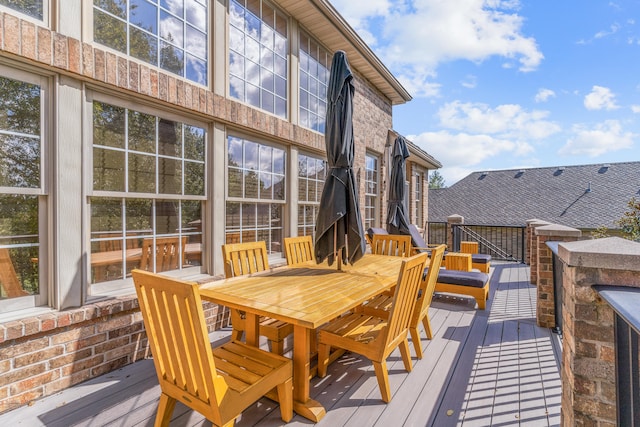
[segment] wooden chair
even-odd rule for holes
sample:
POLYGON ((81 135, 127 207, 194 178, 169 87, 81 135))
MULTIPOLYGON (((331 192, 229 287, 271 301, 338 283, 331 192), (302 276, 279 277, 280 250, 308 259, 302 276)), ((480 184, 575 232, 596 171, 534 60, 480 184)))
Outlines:
POLYGON ((472 271, 472 261, 471 254, 462 253, 454 252, 448 252, 445 258, 443 263, 444 267, 450 270, 467 271, 472 271))
MULTIPOLYGON (((429 307, 432 301, 445 248, 445 245, 439 245, 431 250, 431 255, 428 269, 420 285, 418 299, 411 321, 409 329, 417 358, 422 360, 423 354, 418 327, 422 324, 425 330, 428 339, 432 339, 433 335, 428 314, 429 307)), ((393 298, 383 293, 362 306, 362 311, 367 314, 385 318, 388 317, 391 308, 393 304, 393 298)))
POLYGON ((374 254, 395 256, 408 257, 410 256, 412 251, 411 236, 407 235, 393 235, 373 234, 371 245, 371 252, 374 254))
POLYGON ((24 290, 17 275, 12 261, 9 252, 7 248, 0 248, 0 297, 11 298, 30 295, 24 290))
POLYGON ((300 236, 296 237, 292 237, 284 238, 285 252, 287 263, 287 265, 294 265, 315 260, 313 240, 311 236, 300 236))
POLYGON ((479 254, 479 243, 470 241, 460 241, 460 252, 463 253, 471 254, 472 264, 472 269, 477 269, 485 273, 489 273, 491 260, 491 256, 484 254, 479 254))
POLYGON ((154 244, 154 239, 150 238, 144 239, 142 245, 142 252, 140 264, 140 270, 153 271, 153 254, 155 250, 156 272, 163 272, 178 269, 180 265, 186 265, 185 250, 187 239, 185 235, 181 240, 181 248, 179 244, 180 239, 177 237, 164 237, 156 238, 154 244))
MULTIPOLYGON (((269 268, 266 246, 265 241, 253 242, 230 244, 223 245, 222 249, 225 266, 225 276, 229 278, 258 272, 270 269, 269 268)), ((260 316, 259 321, 259 334, 266 337, 269 341, 272 351, 280 355, 284 353, 284 339, 289 335, 293 333, 293 326, 285 322, 264 316, 260 316)), ((240 340, 246 328, 245 314, 239 310, 231 309, 232 339, 236 340, 240 340)))
POLYGON ((132 274, 161 390, 161 395, 154 426, 168 426, 177 401, 202 414, 216 426, 231 426, 242 411, 276 387, 280 405, 281 417, 284 422, 290 421, 293 415, 292 384, 292 363, 290 359, 241 343, 232 341, 213 349, 209 341, 198 285, 139 270, 133 270, 132 274))
POLYGON ((427 258, 427 254, 420 254, 403 261, 400 271, 392 304, 387 319, 368 315, 362 312, 356 312, 341 317, 320 328, 318 338, 318 376, 325 377, 330 355, 331 347, 341 348, 362 355, 372 361, 383 401, 388 403, 391 399, 386 358, 399 346, 405 369, 411 372, 412 364, 408 342, 410 322, 417 303, 418 288, 421 282, 425 265, 427 258))

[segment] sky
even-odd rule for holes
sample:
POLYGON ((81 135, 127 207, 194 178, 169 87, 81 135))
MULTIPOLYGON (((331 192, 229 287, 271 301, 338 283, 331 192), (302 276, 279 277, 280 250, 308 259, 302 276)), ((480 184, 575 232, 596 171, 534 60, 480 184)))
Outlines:
POLYGON ((438 170, 448 187, 472 172, 480 171, 640 161, 640 0, 334 0, 329 0, 413 97, 410 102, 393 107, 393 128, 433 156, 444 166, 438 170))

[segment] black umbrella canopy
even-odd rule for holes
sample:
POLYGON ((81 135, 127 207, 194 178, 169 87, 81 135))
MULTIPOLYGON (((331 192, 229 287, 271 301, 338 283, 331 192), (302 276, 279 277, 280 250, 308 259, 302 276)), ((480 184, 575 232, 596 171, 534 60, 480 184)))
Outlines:
POLYGON ((409 222, 404 202, 405 192, 406 168, 406 160, 409 156, 406 140, 402 136, 398 136, 395 141, 392 153, 392 166, 390 179, 389 196, 387 218, 387 229, 390 234, 401 234, 405 235, 410 234, 409 227, 409 222))
POLYGON ((344 51, 337 51, 333 58, 328 89, 325 135, 325 141, 329 170, 321 197, 316 224, 316 235, 315 248, 316 260, 319 264, 327 257, 329 265, 333 264, 338 251, 342 249, 340 261, 354 263, 363 256, 366 246, 359 206, 359 198, 353 168, 354 157, 353 116, 353 101, 354 91, 353 76, 344 51))

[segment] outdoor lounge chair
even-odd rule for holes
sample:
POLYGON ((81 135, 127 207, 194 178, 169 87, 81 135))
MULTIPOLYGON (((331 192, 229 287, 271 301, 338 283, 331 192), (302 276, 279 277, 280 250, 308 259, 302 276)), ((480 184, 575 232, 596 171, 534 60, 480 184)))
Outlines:
POLYGON ((282 420, 287 423, 293 417, 292 380, 293 365, 290 359, 235 341, 231 341, 212 349, 209 339, 198 285, 139 270, 133 270, 132 275, 161 391, 161 395, 154 426, 168 426, 175 406, 178 401, 203 415, 216 426, 233 425, 235 419, 247 408, 275 388, 278 396, 282 420))
POLYGON ((491 256, 487 254, 479 254, 479 242, 463 241, 460 244, 460 253, 467 253, 472 255, 472 267, 481 271, 485 273, 489 273, 491 258, 491 256))
POLYGON ((373 364, 383 402, 390 402, 391 396, 386 359, 399 346, 405 369, 410 372, 412 368, 412 364, 408 342, 408 337, 411 319, 418 301, 417 296, 427 258, 427 254, 419 254, 403 261, 398 278, 395 292, 388 316, 384 318, 369 315, 359 311, 339 317, 320 328, 318 334, 318 377, 326 376, 330 353, 332 347, 343 349, 356 353, 368 358, 373 364))

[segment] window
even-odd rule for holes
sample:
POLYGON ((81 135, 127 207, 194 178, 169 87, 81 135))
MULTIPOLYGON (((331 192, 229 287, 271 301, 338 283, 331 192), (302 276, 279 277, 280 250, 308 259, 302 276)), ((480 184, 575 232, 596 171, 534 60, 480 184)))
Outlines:
POLYGON ((205 187, 206 167, 205 163, 206 131, 202 127, 99 101, 93 101, 93 196, 91 200, 91 281, 97 283, 126 278, 134 267, 156 272, 181 269, 201 265, 202 219, 202 204, 206 194, 205 187))
POLYGON ((0 111, 0 307, 4 312, 46 303, 46 287, 42 281, 46 247, 46 216, 47 190, 43 179, 44 169, 45 132, 44 127, 47 82, 45 78, 0 66, 0 103, 3 107, 0 111))
POLYGON ((287 55, 288 51, 287 30, 287 19, 267 3, 260 0, 230 0, 229 55, 229 88, 231 97, 284 118, 287 116, 287 55))
POLYGON ((423 217, 422 190, 423 186, 424 173, 420 172, 416 172, 414 175, 415 186, 414 187, 414 200, 415 206, 414 215, 415 223, 420 227, 424 226, 423 217))
POLYGON ((378 168, 379 162, 378 158, 368 154, 365 157, 365 202, 364 229, 366 230, 371 227, 377 227, 377 209, 379 197, 378 168))
POLYGON ((314 236, 319 204, 327 173, 327 161, 309 156, 299 154, 298 159, 298 235, 310 235, 314 236))
POLYGON ((48 1, 40 0, 0 0, 0 6, 4 6, 18 12, 40 21, 44 21, 47 13, 48 1))
POLYGON ((281 149, 240 138, 228 136, 228 170, 226 216, 226 243, 265 241, 269 254, 282 254, 283 211, 285 202, 285 175, 286 153, 281 149))
POLYGON ((175 74, 200 84, 207 85, 208 65, 208 0, 116 0, 93 0, 93 20, 94 41, 175 74))
POLYGON ((300 105, 299 109, 300 121, 300 125, 322 133, 324 133, 325 125, 327 103, 327 88, 329 81, 331 57, 329 53, 323 48, 312 38, 302 31, 300 33, 300 105))

